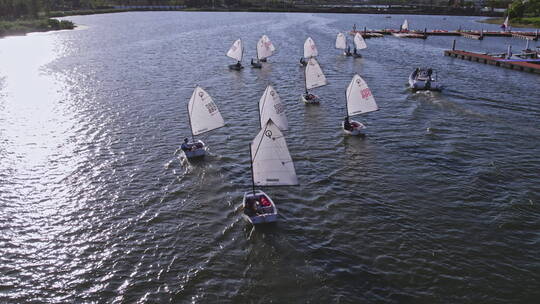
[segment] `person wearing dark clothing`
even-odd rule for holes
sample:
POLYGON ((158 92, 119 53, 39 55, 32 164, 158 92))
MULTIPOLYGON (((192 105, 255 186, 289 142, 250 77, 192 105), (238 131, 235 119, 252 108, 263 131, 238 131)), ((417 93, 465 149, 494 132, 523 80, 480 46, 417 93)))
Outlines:
POLYGON ((192 147, 192 144, 189 144, 188 139, 189 138, 185 138, 184 141, 184 143, 182 143, 181 148, 182 150, 186 152, 187 151, 191 151, 192 147))
POLYGON ((343 125, 344 129, 348 131, 352 131, 353 130, 353 126, 351 124, 349 120, 349 116, 346 116, 344 120, 344 124, 343 125))

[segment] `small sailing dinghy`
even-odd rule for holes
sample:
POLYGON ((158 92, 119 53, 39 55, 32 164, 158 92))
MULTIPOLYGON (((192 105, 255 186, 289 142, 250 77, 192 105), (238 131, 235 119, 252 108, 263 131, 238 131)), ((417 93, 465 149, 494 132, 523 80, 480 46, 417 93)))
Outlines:
POLYGON ((276 50, 275 46, 274 45, 271 41, 267 35, 264 35, 260 38, 264 41, 265 47, 269 48, 271 52, 271 55, 260 59, 261 62, 267 62, 267 58, 273 55, 273 54, 276 50))
POLYGON ((352 56, 356 58, 360 58, 362 57, 360 53, 357 52, 358 50, 367 48, 365 41, 360 33, 356 33, 354 37, 354 45, 355 45, 352 56))
POLYGON ((266 35, 263 35, 258 41, 256 46, 256 50, 257 56, 256 61, 252 59, 251 64, 253 68, 262 68, 262 66, 261 62, 266 62, 268 57, 272 56, 275 49, 275 48, 272 43, 266 35))
POLYGON ((361 131, 366 128, 362 123, 353 120, 349 120, 350 116, 372 112, 378 110, 378 107, 372 94, 371 91, 364 80, 357 74, 355 74, 346 91, 346 107, 347 115, 342 123, 342 127, 345 134, 357 136, 363 133, 361 131))
POLYGON ((286 116, 284 104, 282 103, 280 98, 276 90, 270 85, 268 85, 263 94, 259 102, 259 109, 261 129, 265 128, 265 125, 268 120, 272 120, 278 127, 282 131, 288 130, 288 121, 286 116))
POLYGON ((409 31, 409 24, 407 19, 405 19, 398 32, 393 32, 392 35, 399 38, 415 38, 426 39, 427 37, 426 33, 420 32, 414 32, 409 31))
POLYGON ((243 207, 243 211, 242 216, 250 223, 255 225, 260 224, 277 222, 278 210, 274 202, 267 194, 260 190, 256 190, 254 186, 277 186, 298 185, 298 181, 295 170, 293 161, 290 155, 285 138, 277 125, 270 118, 261 130, 249 145, 252 176, 252 191, 245 192, 242 203, 243 207))
POLYGON ((424 90, 435 91, 441 91, 443 87, 438 81, 437 73, 434 76, 434 72, 431 68, 425 69, 427 68, 418 68, 410 74, 409 79, 409 84, 410 88, 414 91, 424 90))
POLYGON ((305 42, 304 45, 304 54, 302 58, 300 60, 300 64, 305 66, 310 58, 314 58, 314 57, 318 56, 318 51, 316 46, 315 43, 311 37, 308 37, 305 42))
POLYGON ((325 76, 320 66, 315 58, 310 58, 307 63, 305 70, 305 93, 301 95, 301 100, 306 104, 319 104, 320 100, 318 96, 311 94, 308 90, 326 85, 327 81, 325 76))
POLYGON ((335 48, 343 50, 343 55, 347 56, 351 56, 353 54, 350 52, 350 48, 347 44, 347 41, 346 36, 342 33, 341 32, 337 34, 335 45, 335 48))
POLYGON ((231 58, 237 60, 237 62, 238 63, 229 65, 229 69, 234 70, 240 70, 244 68, 241 64, 241 63, 243 56, 243 45, 241 39, 238 39, 233 43, 231 47, 228 51, 226 55, 231 58))
POLYGON ((188 117, 192 135, 192 142, 190 143, 186 137, 181 147, 187 159, 199 158, 205 156, 207 149, 206 145, 200 140, 195 140, 195 136, 211 131, 224 126, 225 124, 223 119, 216 105, 210 95, 203 89, 198 85, 194 90, 187 107, 188 113, 188 117))

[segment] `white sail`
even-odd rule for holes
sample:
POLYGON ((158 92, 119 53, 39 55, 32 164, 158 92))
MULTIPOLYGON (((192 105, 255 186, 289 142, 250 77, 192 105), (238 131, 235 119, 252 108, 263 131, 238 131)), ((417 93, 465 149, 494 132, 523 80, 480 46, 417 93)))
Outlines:
POLYGON ((270 46, 273 45, 269 41, 265 40, 264 36, 262 37, 261 37, 257 43, 257 58, 260 59, 264 59, 269 57, 272 56, 273 52, 270 46))
POLYGON ((338 33, 336 38, 335 47, 338 49, 346 49, 346 38, 344 34, 342 33, 338 33))
POLYGON ((351 116, 363 113, 366 113, 378 110, 378 107, 372 94, 371 91, 364 80, 356 73, 351 81, 347 89, 346 94, 348 115, 351 116))
POLYGON ((266 124, 270 119, 277 125, 280 130, 284 131, 288 129, 288 122, 285 111, 285 108, 276 90, 270 85, 268 85, 261 98, 259 102, 260 120, 262 130, 266 124))
POLYGON ((276 48, 275 47, 267 35, 263 35, 262 38, 269 47, 272 52, 272 53, 276 51, 276 48))
POLYGON ((409 27, 408 21, 406 18, 403 23, 401 28, 403 31, 407 31, 409 27))
POLYGON ((197 135, 219 128, 225 125, 224 121, 216 105, 209 94, 205 90, 198 86, 197 86, 193 92, 188 104, 188 114, 190 119, 192 134, 197 135))
POLYGON ((257 135, 251 144, 251 151, 253 171, 253 180, 255 185, 264 186, 297 185, 298 181, 295 170, 293 161, 289 153, 284 135, 282 133, 277 126, 272 120, 268 120, 265 126, 257 135))
POLYGON ((242 61, 243 51, 243 47, 241 39, 239 39, 234 42, 229 50, 228 49, 227 56, 234 59, 238 61, 242 61))
POLYGON ((507 29, 509 26, 509 16, 507 16, 503 24, 505 29, 507 29))
POLYGON ((358 50, 367 48, 367 46, 361 34, 357 33, 356 32, 354 39, 355 48, 358 50))
POLYGON ((305 75, 306 89, 310 89, 326 85, 327 81, 325 76, 320 66, 315 58, 310 58, 306 66, 305 71, 305 75))
POLYGON ((316 46, 312 38, 310 37, 308 37, 305 42, 304 45, 304 56, 305 58, 309 58, 318 56, 318 51, 316 46))

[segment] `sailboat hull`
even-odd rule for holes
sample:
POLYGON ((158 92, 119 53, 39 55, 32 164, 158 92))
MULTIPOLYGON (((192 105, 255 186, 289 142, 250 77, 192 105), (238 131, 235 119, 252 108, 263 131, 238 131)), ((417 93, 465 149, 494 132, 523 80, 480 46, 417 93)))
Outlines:
POLYGON ((273 223, 277 221, 278 214, 278 210, 271 198, 267 194, 260 190, 256 190, 255 192, 252 191, 244 193, 244 195, 242 204, 243 208, 242 215, 245 220, 250 223, 254 225, 273 223), (263 204, 263 201, 266 201, 266 204, 263 204), (256 201, 260 203, 257 205, 256 201))
POLYGON ((313 95, 313 98, 308 99, 306 95, 307 94, 302 94, 300 98, 300 100, 306 104, 306 105, 311 104, 316 104, 316 105, 320 104, 320 98, 317 96, 312 94, 310 95, 313 95))
POLYGON ((187 159, 195 159, 204 157, 206 154, 207 148, 205 144, 200 140, 199 140, 191 144, 195 147, 191 149, 193 150, 187 151, 183 151, 187 159))
POLYGON ((260 62, 252 61, 251 64, 252 68, 256 68, 260 69, 262 68, 262 64, 260 62))
POLYGON ((342 128, 345 134, 353 136, 363 135, 362 130, 363 130, 367 127, 358 121, 350 120, 350 124, 354 127, 353 128, 352 130, 346 130, 344 127, 344 122, 341 123, 342 128))
POLYGON ((228 66, 230 70, 236 70, 238 71, 244 68, 242 65, 232 64, 228 66))

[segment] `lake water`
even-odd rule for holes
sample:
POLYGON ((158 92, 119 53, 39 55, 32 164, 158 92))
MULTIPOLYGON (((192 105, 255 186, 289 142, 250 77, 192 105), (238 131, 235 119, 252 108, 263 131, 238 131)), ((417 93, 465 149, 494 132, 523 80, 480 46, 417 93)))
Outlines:
MULTIPOLYGON (((82 27, 74 30, 0 39, 0 302, 6 303, 354 303, 377 302, 404 303, 530 303, 540 299, 540 109, 539 76, 445 57, 443 51, 450 48, 454 37, 430 37, 426 40, 389 38, 370 39, 361 59, 344 58, 333 46, 337 31, 348 31, 355 22, 359 28, 398 28, 405 16, 330 14, 135 12, 69 18, 82 27), (248 144, 258 132, 258 101, 268 83, 273 85, 285 103, 290 129, 285 133, 301 186, 266 188, 284 216, 276 226, 254 229, 241 218, 241 197, 251 186, 248 144), (219 107, 228 126, 201 136, 211 151, 203 162, 185 163, 177 149, 183 138, 190 134, 185 107, 196 83, 207 89, 219 107), (356 72, 368 82, 381 110, 355 118, 367 125, 365 138, 345 137, 339 127, 345 112, 344 90, 356 72), (298 101, 303 89, 303 71, 298 63, 306 37, 314 38, 329 85, 312 91, 322 98, 320 106, 307 107, 298 101), (419 65, 435 68, 447 88, 441 93, 411 93, 407 88, 408 75, 419 65), (257 39, 263 34, 267 34, 279 50, 260 71, 248 67, 257 39), (243 71, 236 72, 226 69, 233 61, 224 55, 232 42, 241 37, 246 45, 243 71)), ((479 24, 476 17, 406 16, 412 29, 498 29, 497 25, 479 24)), ((457 49, 505 53, 508 43, 517 51, 525 47, 524 40, 488 37, 481 41, 457 38, 457 49)))

